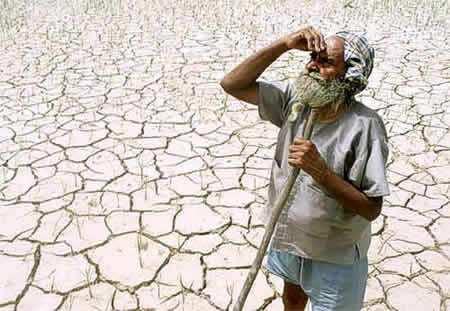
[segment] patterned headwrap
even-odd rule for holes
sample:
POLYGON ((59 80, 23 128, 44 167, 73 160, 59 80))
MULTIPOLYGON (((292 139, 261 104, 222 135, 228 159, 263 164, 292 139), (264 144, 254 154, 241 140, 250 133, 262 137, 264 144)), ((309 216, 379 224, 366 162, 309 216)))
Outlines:
POLYGON ((353 32, 343 31, 339 31, 333 35, 344 39, 344 60, 347 66, 347 70, 343 80, 350 83, 350 92, 353 96, 359 93, 365 89, 368 83, 368 78, 373 70, 374 51, 373 47, 370 46, 367 39, 364 34, 358 34, 353 32))

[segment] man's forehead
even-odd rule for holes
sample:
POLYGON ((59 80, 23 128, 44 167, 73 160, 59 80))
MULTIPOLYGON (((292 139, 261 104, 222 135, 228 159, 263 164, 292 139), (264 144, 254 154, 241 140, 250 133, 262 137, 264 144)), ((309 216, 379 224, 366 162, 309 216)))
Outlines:
POLYGON ((340 38, 331 36, 325 39, 326 45, 327 45, 326 50, 322 51, 319 53, 320 57, 334 58, 336 59, 343 58, 344 52, 344 45, 340 38))

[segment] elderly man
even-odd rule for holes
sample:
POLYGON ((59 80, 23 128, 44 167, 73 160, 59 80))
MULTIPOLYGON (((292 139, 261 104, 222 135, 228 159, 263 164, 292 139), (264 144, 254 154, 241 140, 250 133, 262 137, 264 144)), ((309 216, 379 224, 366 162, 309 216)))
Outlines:
POLYGON ((373 67, 374 51, 363 35, 344 31, 325 38, 319 31, 311 27, 306 27, 279 39, 246 59, 223 78, 221 85, 225 91, 238 99, 257 105, 259 116, 280 128, 271 172, 267 203, 263 216, 266 223, 293 166, 301 170, 279 219, 268 253, 266 265, 268 271, 284 279, 284 287, 282 299, 286 310, 304 310, 309 298, 313 311, 344 311, 361 310, 364 298, 368 269, 367 254, 371 236, 371 223, 380 214, 383 196, 390 194, 385 167, 389 151, 384 123, 376 112, 355 99, 355 95, 364 90, 373 67), (286 83, 257 80, 263 71, 282 54, 291 49, 311 52, 311 58, 295 81, 286 83), (320 110, 309 141, 299 137, 313 105, 308 105, 318 102, 327 103, 320 110))

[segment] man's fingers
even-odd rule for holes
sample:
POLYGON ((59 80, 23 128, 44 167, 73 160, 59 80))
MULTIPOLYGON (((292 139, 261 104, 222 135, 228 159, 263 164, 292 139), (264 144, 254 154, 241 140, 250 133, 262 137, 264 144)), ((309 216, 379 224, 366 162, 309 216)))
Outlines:
POLYGON ((326 50, 326 44, 325 39, 322 33, 320 33, 321 46, 321 50, 326 50))
POLYGON ((316 52, 320 52, 321 48, 320 49, 321 39, 320 35, 319 31, 318 31, 314 29, 312 29, 312 31, 314 39, 314 44, 316 52))
POLYGON ((314 159, 314 155, 306 150, 298 150, 300 151, 291 152, 288 154, 288 158, 300 158, 311 161, 314 159))
POLYGON ((301 137, 295 137, 293 141, 296 142, 306 142, 307 140, 301 137))
POLYGON ((307 51, 314 51, 319 52, 326 49, 326 43, 324 37, 320 31, 311 26, 308 26, 297 31, 293 33, 288 36, 289 45, 296 48, 307 51))
POLYGON ((311 29, 310 32, 311 36, 310 43, 311 41, 311 46, 310 50, 313 51, 317 51, 317 47, 318 39, 314 29, 311 29))
POLYGON ((293 141, 294 144, 308 144, 312 145, 312 142, 309 140, 303 139, 305 138, 295 137, 293 141))
POLYGON ((308 154, 312 151, 312 148, 304 145, 296 145, 298 146, 293 146, 289 147, 289 152, 291 153, 295 153, 300 152, 308 154))
POLYGON ((307 42, 307 46, 308 50, 313 50, 313 43, 312 45, 313 36, 311 32, 307 29, 304 33, 304 37, 305 37, 307 42))
POLYGON ((295 162, 303 164, 313 163, 314 161, 314 159, 309 155, 302 152, 299 152, 295 153, 290 153, 288 156, 288 161, 293 162, 295 162))
POLYGON ((294 151, 296 152, 291 152, 288 154, 288 158, 294 158, 301 157, 305 155, 305 152, 303 151, 294 151))
POLYGON ((318 52, 325 49, 326 47, 326 45, 324 37, 322 33, 318 30, 316 30, 314 29, 315 38, 316 38, 315 40, 317 51, 318 52))
POLYGON ((289 146, 289 150, 292 151, 303 150, 309 148, 302 143, 300 144, 293 144, 289 146))

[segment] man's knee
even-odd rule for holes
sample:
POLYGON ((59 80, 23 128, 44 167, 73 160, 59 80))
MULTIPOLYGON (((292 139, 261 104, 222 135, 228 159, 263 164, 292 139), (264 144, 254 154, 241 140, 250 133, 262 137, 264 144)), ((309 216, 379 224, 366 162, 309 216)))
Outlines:
POLYGON ((286 309, 291 310, 304 310, 308 301, 308 298, 305 299, 303 298, 298 299, 300 298, 292 299, 284 296, 282 297, 283 305, 284 305, 286 309))
POLYGON ((302 288, 298 285, 290 283, 285 281, 282 299, 283 303, 285 307, 294 308, 300 308, 306 306, 307 300, 308 302, 308 297, 304 292, 302 288))

